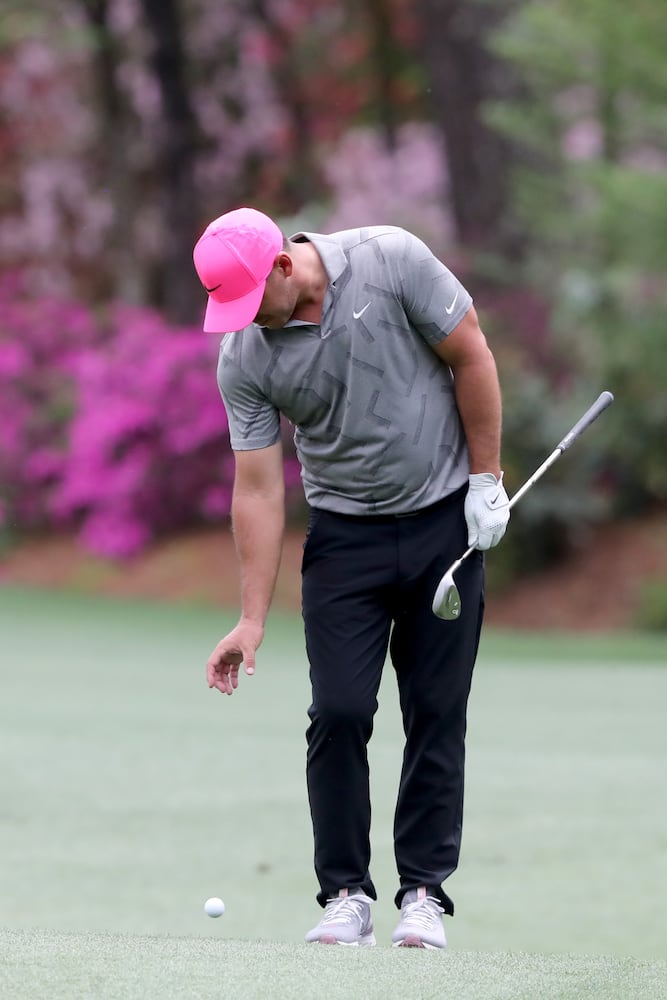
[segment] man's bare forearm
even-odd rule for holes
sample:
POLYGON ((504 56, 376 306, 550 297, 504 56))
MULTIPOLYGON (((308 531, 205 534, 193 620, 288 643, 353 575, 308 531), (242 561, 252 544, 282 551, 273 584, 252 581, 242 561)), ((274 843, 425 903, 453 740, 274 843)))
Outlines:
POLYGON ((454 377, 454 392, 465 435, 469 453, 471 474, 492 473, 498 478, 500 473, 501 418, 501 395, 495 361, 479 324, 476 310, 472 306, 463 319, 449 335, 435 346, 434 351, 450 368, 454 377))
POLYGON ((471 474, 489 472, 498 477, 500 472, 501 420, 501 396, 495 362, 490 351, 486 350, 478 354, 475 358, 461 364, 455 369, 455 395, 465 434, 469 452, 471 474))
POLYGON ((284 529, 284 497, 282 493, 266 495, 252 493, 248 494, 235 493, 232 505, 232 521, 235 544, 240 566, 242 617, 264 625, 271 603, 280 562, 284 529))

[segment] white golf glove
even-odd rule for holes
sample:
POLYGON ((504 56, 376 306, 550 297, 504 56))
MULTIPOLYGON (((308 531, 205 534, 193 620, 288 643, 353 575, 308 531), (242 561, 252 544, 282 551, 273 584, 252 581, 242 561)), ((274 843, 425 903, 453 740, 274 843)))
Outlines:
POLYGON ((464 512, 468 530, 468 545, 481 550, 486 550, 498 544, 505 532, 510 517, 509 500, 503 484, 503 472, 498 480, 492 473, 473 474, 469 476, 469 487, 464 506, 464 512))

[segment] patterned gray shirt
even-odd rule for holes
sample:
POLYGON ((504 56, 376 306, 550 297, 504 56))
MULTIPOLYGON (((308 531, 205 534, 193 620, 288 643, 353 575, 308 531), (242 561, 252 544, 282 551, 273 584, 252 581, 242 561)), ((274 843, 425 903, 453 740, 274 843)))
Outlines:
POLYGON ((466 483, 469 469, 467 448, 454 397, 452 372, 431 349, 458 325, 471 306, 472 298, 458 280, 418 238, 404 230, 389 226, 351 230, 328 235, 301 233, 291 239, 311 241, 322 260, 330 281, 323 303, 321 326, 294 320, 278 331, 254 325, 224 336, 220 349, 218 381, 228 417, 233 450, 262 449, 279 439, 281 412, 295 427, 294 439, 307 501, 313 506, 349 514, 406 513, 432 504, 466 483))

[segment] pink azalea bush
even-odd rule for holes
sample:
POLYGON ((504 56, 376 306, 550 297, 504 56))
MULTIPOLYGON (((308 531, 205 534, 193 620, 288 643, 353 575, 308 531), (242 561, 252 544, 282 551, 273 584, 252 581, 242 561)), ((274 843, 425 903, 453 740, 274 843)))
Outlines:
MULTIPOLYGON (((229 446, 226 417, 215 380, 218 341, 194 329, 171 328, 156 311, 114 305, 102 316, 77 303, 47 298, 31 299, 24 294, 20 275, 0 281, 0 531, 13 533, 49 529, 76 529, 85 547, 105 557, 124 558, 143 550, 153 539, 197 524, 223 521, 229 513, 234 460, 229 446)), ((298 493, 300 476, 293 456, 287 456, 287 485, 298 493)))

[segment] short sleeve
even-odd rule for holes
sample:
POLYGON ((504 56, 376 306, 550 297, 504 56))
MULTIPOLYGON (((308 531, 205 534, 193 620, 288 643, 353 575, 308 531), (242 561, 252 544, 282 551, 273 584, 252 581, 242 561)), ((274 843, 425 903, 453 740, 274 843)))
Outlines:
POLYGON ((408 232, 404 232, 404 244, 396 264, 399 270, 399 284, 404 309, 411 323, 430 345, 438 344, 456 327, 472 306, 472 297, 455 275, 445 266, 419 238, 408 232))
POLYGON ((218 385, 227 414, 232 449, 236 451, 255 450, 271 446, 280 438, 280 415, 277 409, 264 395, 261 390, 233 359, 225 355, 223 342, 220 351, 217 373, 218 385))

